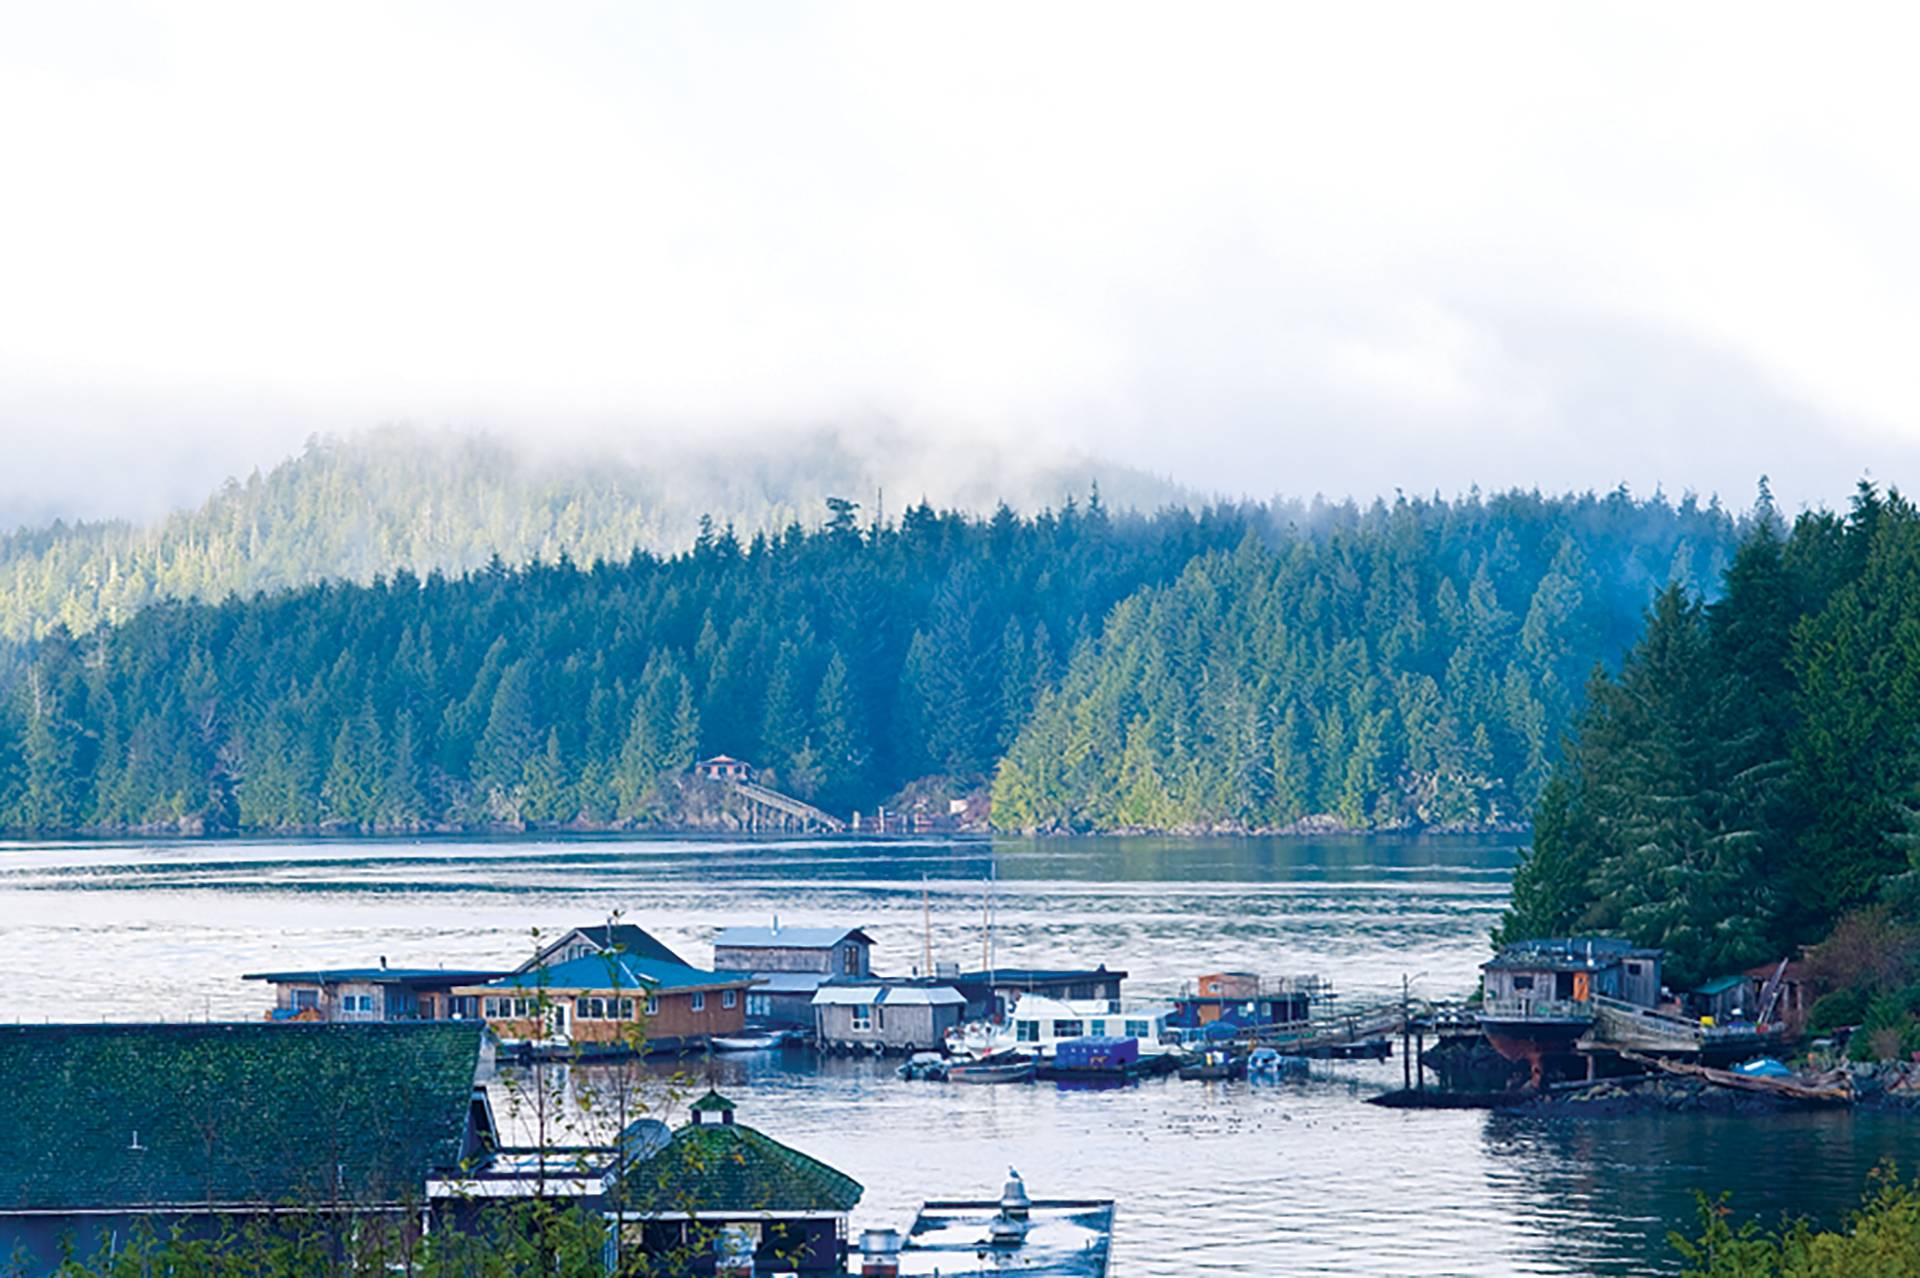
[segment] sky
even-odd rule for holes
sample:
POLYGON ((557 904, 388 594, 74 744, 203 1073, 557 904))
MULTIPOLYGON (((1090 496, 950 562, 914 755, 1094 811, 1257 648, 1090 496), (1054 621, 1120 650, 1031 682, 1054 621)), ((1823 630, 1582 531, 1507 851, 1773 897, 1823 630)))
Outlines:
POLYGON ((858 421, 1038 455, 1088 451, 1221 493, 1348 496, 1523 486, 1713 492, 1744 506, 1763 472, 1785 506, 1842 500, 1859 477, 1912 484, 1920 451, 1919 78, 1910 73, 1917 19, 1899 7, 1723 5, 857 4, 119 3, 0 0, 0 512, 147 515, 297 449, 305 437, 398 421, 494 431, 551 447, 695 436, 758 446, 787 433, 858 421))

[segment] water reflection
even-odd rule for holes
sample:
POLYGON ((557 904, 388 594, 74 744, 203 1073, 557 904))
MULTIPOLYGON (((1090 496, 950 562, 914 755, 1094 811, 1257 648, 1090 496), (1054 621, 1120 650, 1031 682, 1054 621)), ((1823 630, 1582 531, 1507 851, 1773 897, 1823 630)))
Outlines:
MULTIPOLYGON (((0 846, 0 954, 14 974, 4 1014, 23 1019, 258 1017, 268 998, 242 972, 388 958, 396 965, 489 965, 528 952, 528 931, 599 919, 617 907, 701 963, 717 927, 773 916, 796 925, 860 922, 877 938, 876 967, 902 972, 921 960, 923 880, 937 958, 971 964, 983 953, 983 879, 997 874, 997 950, 1002 960, 1037 965, 1104 962, 1131 971, 1130 989, 1165 994, 1201 971, 1324 972, 1351 998, 1396 994, 1402 973, 1427 972, 1421 986, 1437 994, 1470 990, 1515 859, 1511 839, 1435 839, 999 841, 873 845, 788 841, 434 839, 407 841, 50 844, 0 846)), ((1890 1153, 1912 1164, 1916 1125, 1866 1116, 1814 1115, 1757 1121, 1691 1116, 1581 1122, 1379 1110, 1360 1098, 1400 1083, 1400 1062, 1321 1066, 1303 1083, 1199 1084, 1161 1078, 1120 1090, 1068 1091, 1045 1085, 968 1088, 898 1081, 889 1063, 770 1053, 685 1061, 681 1091, 715 1082, 741 1103, 740 1119, 829 1160, 868 1186, 856 1223, 902 1224, 922 1197, 991 1193, 1013 1163, 1039 1192, 1118 1197, 1118 1259, 1126 1275, 1639 1273, 1672 1268, 1665 1233, 1690 1227, 1695 1188, 1731 1188, 1742 1209, 1770 1219, 1789 1208, 1832 1215, 1857 1198, 1866 1169, 1890 1153)), ((642 1092, 659 1098, 665 1066, 653 1064, 642 1092)))

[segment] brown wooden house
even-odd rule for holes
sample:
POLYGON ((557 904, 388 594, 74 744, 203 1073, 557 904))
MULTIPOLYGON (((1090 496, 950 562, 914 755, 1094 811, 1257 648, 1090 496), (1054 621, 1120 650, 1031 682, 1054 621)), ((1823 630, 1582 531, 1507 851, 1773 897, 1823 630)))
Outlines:
POLYGON ((514 974, 489 984, 456 991, 478 997, 481 1016, 505 1042, 613 1049, 625 1047, 648 1051, 676 1051, 705 1044, 712 1037, 736 1033, 744 1027, 747 995, 754 978, 748 973, 711 971, 622 953, 603 953, 514 974))

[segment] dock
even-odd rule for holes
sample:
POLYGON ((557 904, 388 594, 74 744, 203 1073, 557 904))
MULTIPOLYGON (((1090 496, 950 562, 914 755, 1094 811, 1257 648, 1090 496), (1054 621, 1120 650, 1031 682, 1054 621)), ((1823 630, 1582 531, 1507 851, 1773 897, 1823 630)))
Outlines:
POLYGON ((1106 1278, 1110 1271, 1111 1239, 1115 1208, 1112 1200, 1034 1200, 1027 1208, 1018 1236, 1009 1235, 1001 1201, 938 1201, 924 1203, 898 1256, 897 1274, 904 1278, 969 1278, 1015 1272, 1028 1278, 1106 1278))
POLYGON ((847 830, 847 823, 817 807, 749 780, 733 780, 728 782, 733 792, 747 802, 751 816, 750 827, 756 831, 765 830, 842 833, 847 830))

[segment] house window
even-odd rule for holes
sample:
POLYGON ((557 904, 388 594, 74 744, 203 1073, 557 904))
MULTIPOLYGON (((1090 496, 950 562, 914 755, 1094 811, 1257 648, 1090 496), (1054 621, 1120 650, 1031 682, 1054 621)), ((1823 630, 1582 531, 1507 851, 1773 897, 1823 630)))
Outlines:
POLYGON ((748 994, 747 1013, 752 1016, 766 1016, 771 1014, 770 996, 758 994, 748 994))
POLYGON ((1105 1037, 1108 1032, 1106 1020, 1095 1020, 1090 1022, 1089 1033, 1095 1036, 1105 1037))
POLYGON ((1515 975, 1512 979, 1512 987, 1517 991, 1531 991, 1534 986, 1534 977, 1530 975, 1515 975))
POLYGON ((854 1032, 859 1033, 869 1032, 873 1029, 872 1016, 873 1009, 865 1004, 853 1008, 851 1025, 854 1032))
POLYGON ((1016 1042, 1038 1042, 1040 1037, 1038 1021, 1030 1020, 1016 1021, 1016 1042))
POLYGON ((317 1010, 318 1004, 318 991, 311 989, 294 989, 292 993, 292 1006, 296 1011, 317 1010))
POLYGON ((737 1004, 737 992, 733 990, 725 990, 722 996, 722 1006, 726 1009, 733 1009, 737 1004))
POLYGON ((645 1011, 648 1016, 652 1016, 657 1014, 659 1010, 658 998, 649 996, 646 1000, 645 1005, 645 1011))
POLYGON ((695 992, 690 997, 690 1007, 693 1012, 697 1013, 705 1011, 706 1000, 704 992, 695 992))
POLYGON ((634 1000, 630 998, 622 998, 618 1001, 618 1018, 629 1021, 634 1015, 634 1000))
POLYGON ((1056 1038, 1075 1038, 1080 1037, 1085 1033, 1082 1021, 1076 1020, 1056 1019, 1052 1023, 1052 1036, 1056 1038))
POLYGON ((1642 967, 1641 963, 1631 961, 1626 963, 1625 967, 1628 975, 1636 977, 1642 975, 1642 967))
POLYGON ((1150 1027, 1149 1022, 1142 1020, 1126 1020, 1125 1025, 1126 1036, 1143 1039, 1150 1037, 1150 1027))
POLYGON ((861 975, 859 959, 860 955, 859 946, 850 943, 842 949, 842 966, 844 974, 853 975, 861 975))
POLYGON ((343 1008, 346 1013, 353 1014, 373 1014, 373 997, 369 994, 345 994, 343 998, 343 1008))

